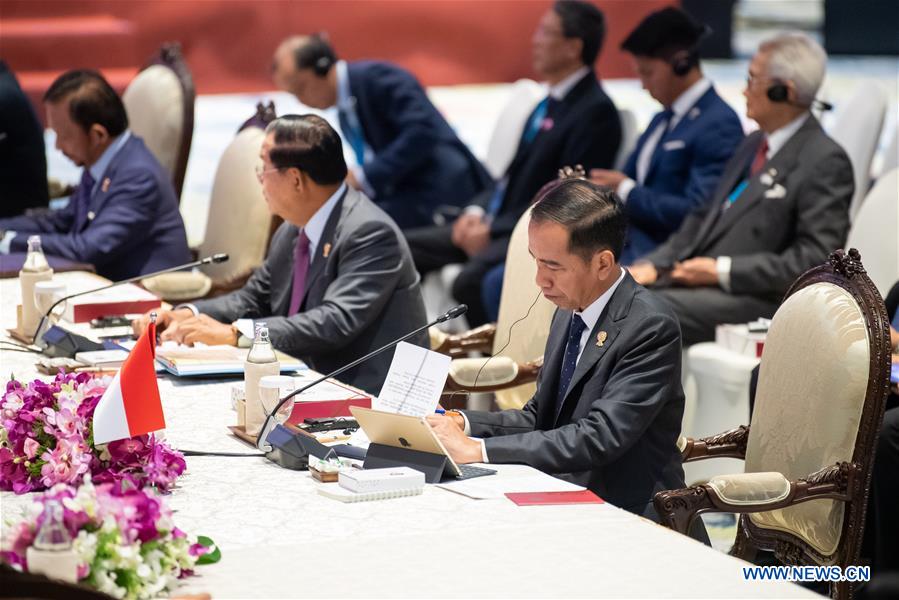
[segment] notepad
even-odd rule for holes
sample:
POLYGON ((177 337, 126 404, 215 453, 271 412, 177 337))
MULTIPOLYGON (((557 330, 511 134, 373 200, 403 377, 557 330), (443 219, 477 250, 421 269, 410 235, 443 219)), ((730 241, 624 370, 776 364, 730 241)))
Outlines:
POLYGON ((331 498, 346 503, 351 503, 372 501, 415 496, 423 494, 424 485, 412 488, 372 492, 359 493, 346 489, 335 483, 330 484, 323 484, 318 487, 318 493, 326 497, 331 498))
MULTIPOLYGON (((243 374, 248 350, 226 345, 198 346, 191 347, 183 346, 172 346, 167 343, 157 348, 156 359, 171 374, 181 377, 243 374)), ((293 372, 306 369, 306 365, 302 361, 275 350, 282 372, 293 372)))

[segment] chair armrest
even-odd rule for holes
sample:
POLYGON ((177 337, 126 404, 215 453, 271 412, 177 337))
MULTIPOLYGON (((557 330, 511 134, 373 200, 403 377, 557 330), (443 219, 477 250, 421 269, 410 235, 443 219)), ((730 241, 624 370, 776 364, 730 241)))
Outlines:
POLYGON ((654 495, 653 502, 662 524, 680 533, 687 534, 693 520, 697 515, 708 512, 751 513, 775 510, 816 499, 829 499, 849 501, 855 478, 862 472, 859 464, 842 462, 817 471, 805 478, 789 481, 779 473, 748 473, 715 477, 707 484, 676 490, 661 491, 654 495))
POLYGON ((491 353, 493 342, 496 331, 496 324, 487 324, 460 334, 445 335, 437 340, 432 333, 432 350, 454 357, 464 356, 471 352, 491 353), (434 345, 434 341, 438 341, 438 345, 434 345))
POLYGON ((543 357, 524 363, 516 363, 508 357, 498 356, 497 357, 466 359, 454 359, 451 365, 451 369, 444 388, 444 394, 453 394, 461 391, 478 393, 489 392, 511 388, 530 383, 536 380, 537 374, 543 363, 543 357))
POLYGON ((681 451, 684 463, 708 458, 725 457, 745 459, 745 455, 749 432, 749 426, 739 426, 739 427, 713 436, 697 439, 681 437, 678 441, 678 446, 681 451))

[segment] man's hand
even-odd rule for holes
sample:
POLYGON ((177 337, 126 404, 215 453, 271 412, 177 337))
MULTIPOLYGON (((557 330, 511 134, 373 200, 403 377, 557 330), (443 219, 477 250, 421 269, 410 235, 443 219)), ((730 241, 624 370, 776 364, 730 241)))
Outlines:
POLYGON ((132 321, 132 327, 134 335, 139 337, 146 329, 150 322, 150 315, 153 311, 157 313, 156 328, 157 326, 157 333, 161 333, 175 323, 193 317, 193 313, 188 307, 175 310, 162 310, 156 309, 149 311, 137 319, 132 321))
POLYGON ((610 188, 616 191, 618 186, 623 180, 627 179, 627 175, 619 171, 600 169, 590 169, 590 180, 595 184, 605 186, 610 188))
POLYGON ((675 264, 671 274, 672 280, 682 285, 690 287, 713 286, 717 286, 719 282, 716 259, 708 257, 697 257, 675 264))
POLYGON ((459 421, 463 420, 461 416, 448 416, 435 414, 427 417, 428 422, 454 461, 459 464, 478 462, 482 462, 481 443, 465 435, 459 421))
POLYGON ((209 345, 237 345, 238 333, 231 325, 221 323, 206 315, 201 315, 182 320, 167 328, 161 337, 161 341, 167 341, 172 340, 192 347, 195 343, 201 343, 209 345))
POLYGON ((658 278, 658 274, 657 270, 653 264, 647 261, 640 261, 626 268, 637 283, 644 286, 649 286, 656 282, 658 278))
POLYGON ((456 245, 466 253, 470 257, 478 254, 484 250, 489 244, 490 240, 490 225, 483 221, 480 221, 468 229, 465 234, 456 245))
POLYGON ((463 213, 453 223, 451 235, 451 240, 454 245, 460 248, 462 247, 462 240, 468 235, 468 231, 482 221, 482 215, 475 213, 463 213))

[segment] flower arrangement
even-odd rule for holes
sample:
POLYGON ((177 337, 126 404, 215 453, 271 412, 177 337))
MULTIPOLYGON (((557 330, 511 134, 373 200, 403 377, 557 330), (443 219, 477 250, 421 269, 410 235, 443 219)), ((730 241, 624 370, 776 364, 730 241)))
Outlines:
POLYGON ((36 380, 26 385, 14 380, 8 382, 5 393, 0 401, 0 490, 11 490, 18 494, 47 489, 61 483, 78 485, 89 473, 95 483, 119 481, 127 477, 138 486, 152 485, 164 491, 169 489, 186 468, 185 457, 151 434, 95 446, 93 442, 92 425, 94 410, 109 383, 109 378, 93 378, 88 374, 60 374, 49 383, 36 380))
POLYGON ((115 597, 133 599, 154 597, 172 589, 179 579, 193 574, 194 566, 218 562, 221 553, 208 538, 191 539, 174 525, 171 511, 156 490, 136 488, 127 477, 120 481, 94 485, 89 476, 79 488, 60 483, 37 497, 29 514, 23 521, 3 524, 4 537, 0 541, 0 560, 20 570, 28 571, 28 548, 33 545, 48 513, 44 508, 51 502, 62 503, 62 525, 71 540, 71 549, 78 561, 77 574, 78 582, 115 597))

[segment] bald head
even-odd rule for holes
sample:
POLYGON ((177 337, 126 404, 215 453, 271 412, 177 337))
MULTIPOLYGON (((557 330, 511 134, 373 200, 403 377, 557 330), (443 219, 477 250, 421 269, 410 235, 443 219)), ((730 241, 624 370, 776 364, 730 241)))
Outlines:
POLYGON ((273 81, 277 88, 293 94, 305 105, 313 108, 324 109, 333 105, 336 101, 337 85, 334 65, 337 58, 325 35, 321 34, 291 36, 280 43, 273 56, 272 71, 273 81))

